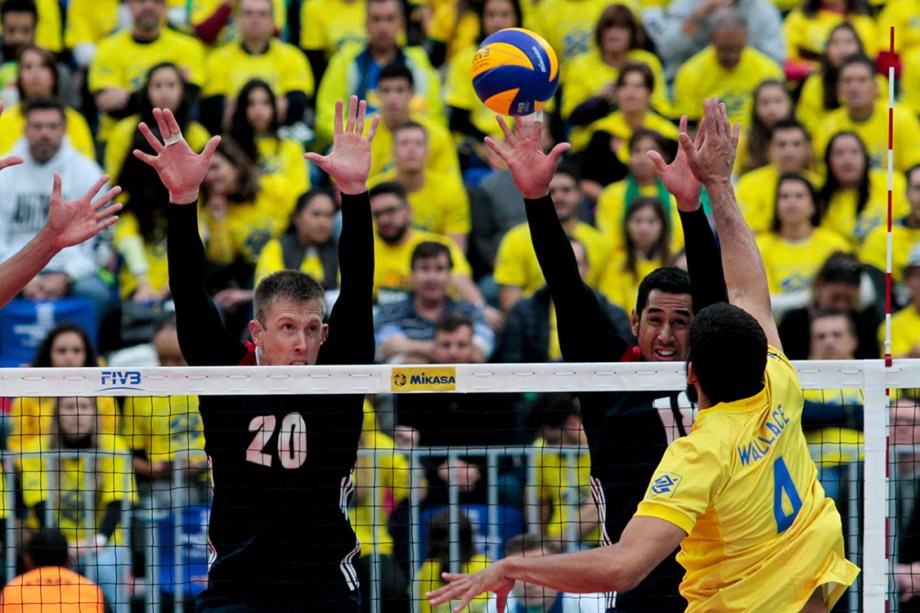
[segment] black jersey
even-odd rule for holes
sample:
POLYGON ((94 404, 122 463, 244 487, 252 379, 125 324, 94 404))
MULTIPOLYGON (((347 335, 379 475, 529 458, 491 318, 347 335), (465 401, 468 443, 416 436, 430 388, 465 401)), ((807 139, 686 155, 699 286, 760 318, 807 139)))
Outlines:
MULTIPOLYGON (((330 585, 341 585, 344 592, 359 587, 352 563, 361 550, 347 517, 351 483, 363 418, 361 394, 314 396, 212 396, 200 398, 199 404, 213 480, 214 492, 209 529, 210 563, 208 589, 199 596, 200 602, 217 603, 240 602, 261 607, 289 603, 305 604, 328 596, 330 585)), ((176 306, 179 344, 190 366, 256 364, 254 347, 228 334, 203 287, 204 251, 198 233, 196 206, 169 206, 168 240, 170 282, 176 306)), ((369 201, 365 195, 343 197, 343 227, 340 244, 341 292, 329 316, 329 334, 319 353, 317 364, 373 364, 374 344, 372 314, 373 240, 369 201)))
MULTIPOLYGON (((592 392, 579 394, 583 423, 590 451, 592 490, 600 512, 605 544, 615 543, 634 513, 667 446, 675 437, 685 433, 692 422, 692 408, 682 392, 592 392)), ((640 359, 638 348, 629 346, 616 332, 598 303, 595 294, 581 279, 569 242, 558 219, 549 196, 536 200, 525 200, 532 241, 556 310, 561 353, 567 362, 634 362, 640 359)), ((696 310, 709 303, 725 299, 725 288, 718 248, 702 211, 681 215, 687 246, 688 264, 708 273, 693 279, 693 305, 696 310)), ((675 559, 676 551, 631 591, 608 595, 607 606, 616 610, 670 612, 685 611, 687 602, 679 595, 678 587, 684 572, 675 559)))

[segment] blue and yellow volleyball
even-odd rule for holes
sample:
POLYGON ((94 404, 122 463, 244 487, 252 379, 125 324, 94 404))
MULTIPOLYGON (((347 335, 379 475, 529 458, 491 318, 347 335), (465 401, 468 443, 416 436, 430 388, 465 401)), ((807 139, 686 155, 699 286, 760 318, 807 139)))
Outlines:
POLYGON ((559 83, 559 68, 557 56, 547 41, 532 31, 520 28, 508 28, 499 31, 486 38, 478 48, 473 58, 472 71, 472 83, 477 95, 487 107, 498 114, 514 116, 525 116, 541 110, 553 96, 559 83))

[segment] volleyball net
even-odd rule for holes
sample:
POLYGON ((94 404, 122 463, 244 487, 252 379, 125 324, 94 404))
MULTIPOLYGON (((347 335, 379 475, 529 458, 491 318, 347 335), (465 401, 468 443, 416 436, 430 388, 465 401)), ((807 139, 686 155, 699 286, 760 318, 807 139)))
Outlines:
MULTIPOLYGON (((440 585, 440 570, 475 571, 504 556, 579 550, 598 545, 601 533, 593 500, 589 457, 578 413, 577 393, 635 391, 667 393, 687 386, 683 364, 603 364, 172 368, 0 369, 0 385, 9 408, 2 485, 3 582, 9 587, 35 564, 28 554, 42 528, 57 528, 66 537, 73 569, 96 583, 113 611, 191 611, 191 602, 207 585, 211 483, 198 404, 200 396, 364 394, 364 420, 348 513, 363 549, 353 562, 367 612, 432 612, 423 594, 440 585)), ((806 400, 804 426, 820 480, 842 514, 847 556, 863 570, 837 611, 896 611, 914 561, 920 586, 920 550, 914 552, 920 505, 914 504, 920 492, 920 360, 897 360, 889 367, 881 360, 795 362, 806 400)), ((565 610, 604 611, 604 595, 563 595, 520 587, 515 593, 520 602, 550 611, 557 598, 568 598, 565 610)), ((276 462, 297 461, 299 433, 296 423, 279 429, 276 462)), ((690 424, 676 407, 660 405, 662 421, 679 435, 690 424)), ((261 428, 252 429, 250 452, 265 453, 259 447, 261 428)), ((495 609, 484 597, 470 608, 475 612, 495 609)), ((283 496, 283 492, 259 491, 254 496, 283 496)), ((324 526, 314 526, 319 539, 324 526)))

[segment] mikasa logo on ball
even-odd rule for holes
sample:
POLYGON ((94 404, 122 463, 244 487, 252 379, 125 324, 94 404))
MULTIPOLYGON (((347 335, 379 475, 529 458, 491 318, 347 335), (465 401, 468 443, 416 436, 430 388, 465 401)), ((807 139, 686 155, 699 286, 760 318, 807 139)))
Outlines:
POLYGON ((539 70, 544 73, 547 72, 546 66, 541 53, 539 49, 535 46, 532 47, 533 54, 539 65, 539 70))

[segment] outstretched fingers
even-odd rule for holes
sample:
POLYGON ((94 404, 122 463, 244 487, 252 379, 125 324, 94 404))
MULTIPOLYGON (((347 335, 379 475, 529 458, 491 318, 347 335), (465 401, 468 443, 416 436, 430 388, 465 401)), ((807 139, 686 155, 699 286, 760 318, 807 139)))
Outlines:
POLYGON ((345 133, 351 133, 355 131, 357 110, 358 106, 358 100, 357 96, 351 96, 349 99, 349 105, 346 122, 345 133))
POLYGON ((53 180, 52 195, 51 200, 54 201, 61 197, 62 187, 62 182, 61 175, 57 172, 53 172, 53 180))
POLYGON ((379 114, 375 114, 371 120, 371 124, 366 136, 368 142, 372 142, 377 132, 380 122, 381 118, 379 114))
POLYGON ((145 122, 141 122, 138 127, 148 144, 152 147, 156 154, 160 153, 166 148, 155 135, 145 122))
POLYGON ((490 137, 486 136, 484 140, 485 144, 497 155, 507 164, 509 161, 509 156, 510 152, 490 137))
POLYGON ((337 100, 335 104, 334 123, 334 134, 339 135, 344 132, 343 111, 344 106, 342 100, 337 100))
POLYGON ((221 136, 215 135, 210 138, 201 152, 201 156, 205 161, 209 163, 221 141, 221 136))
POLYGON ((517 137, 502 116, 496 114, 496 119, 507 143, 511 148, 515 147, 518 141, 517 137))
POLYGON ((171 130, 168 122, 164 114, 163 110, 159 108, 155 108, 152 112, 157 123, 157 126, 163 139, 164 143, 168 143, 173 134, 171 130))
POLYGON ((97 219, 100 219, 99 215, 105 216, 108 212, 107 206, 122 192, 122 188, 119 186, 115 186, 103 194, 98 200, 93 203, 93 207, 97 212, 97 219))
POLYGON ((23 159, 18 156, 10 156, 0 159, 0 170, 23 163, 23 159))
POLYGON ((570 149, 571 145, 567 142, 563 142, 558 144, 554 146, 552 150, 550 151, 549 156, 553 161, 554 164, 558 164, 561 157, 564 153, 570 149))
MULTIPOLYGON (((108 175, 104 175, 97 180, 87 191, 81 198, 90 201, 106 184, 110 178, 108 175)), ((94 208, 98 208, 98 203, 94 204, 94 208)))

